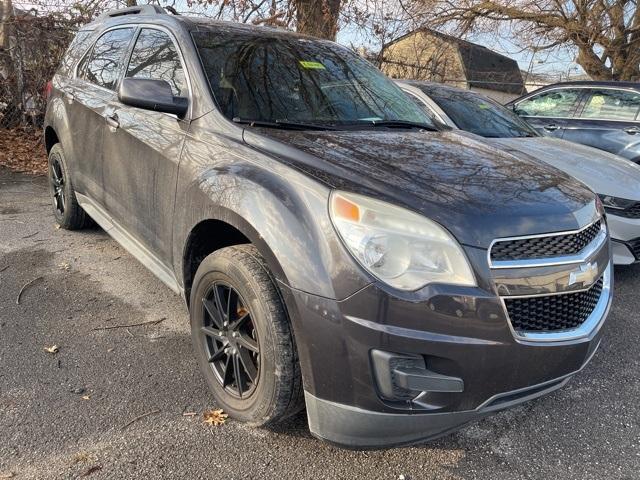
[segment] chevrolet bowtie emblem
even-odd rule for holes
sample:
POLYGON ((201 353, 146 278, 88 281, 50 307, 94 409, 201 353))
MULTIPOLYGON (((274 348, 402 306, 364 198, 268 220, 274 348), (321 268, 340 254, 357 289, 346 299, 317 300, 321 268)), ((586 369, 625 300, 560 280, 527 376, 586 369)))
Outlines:
POLYGON ((597 262, 592 263, 591 262, 584 264, 580 265, 578 269, 570 273, 568 286, 571 286, 580 283, 583 285, 591 285, 596 279, 598 272, 598 267, 597 262))

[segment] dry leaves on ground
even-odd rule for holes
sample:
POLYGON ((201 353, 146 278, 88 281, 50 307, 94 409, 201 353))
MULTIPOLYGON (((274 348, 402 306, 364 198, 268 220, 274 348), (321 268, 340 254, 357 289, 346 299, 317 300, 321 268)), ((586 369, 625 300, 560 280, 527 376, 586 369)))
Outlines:
POLYGON ((203 415, 204 419, 204 423, 216 426, 221 425, 225 423, 228 416, 222 409, 217 409, 213 410, 205 411, 203 415))
POLYGON ((59 349, 60 348, 56 345, 54 345, 50 347, 45 347, 44 350, 49 353, 54 354, 58 353, 59 349))
POLYGON ((42 139, 43 135, 41 130, 37 129, 29 129, 17 128, 15 129, 0 129, 0 165, 8 167, 12 170, 37 175, 43 175, 47 173, 47 161, 45 149, 42 139))

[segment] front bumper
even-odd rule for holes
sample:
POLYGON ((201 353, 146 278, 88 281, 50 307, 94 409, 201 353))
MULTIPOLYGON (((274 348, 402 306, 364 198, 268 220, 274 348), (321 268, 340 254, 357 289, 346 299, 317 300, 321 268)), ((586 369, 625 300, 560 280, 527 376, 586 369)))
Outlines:
POLYGON ((612 240, 613 254, 613 260, 615 265, 628 265, 640 261, 640 219, 627 218, 608 213, 607 220, 612 240))
MULTIPOLYGON (((434 438, 490 413, 547 393, 562 386, 590 360, 600 341, 601 329, 611 304, 610 284, 604 289, 596 308, 597 318, 588 318, 589 330, 577 329, 574 335, 559 335, 555 338, 527 338, 514 331, 503 302, 497 291, 508 290, 510 294, 527 294, 532 287, 549 293, 575 287, 576 278, 569 280, 584 265, 568 264, 518 269, 526 283, 519 284, 509 277, 509 270, 492 270, 487 263, 485 250, 468 247, 466 251, 479 281, 478 287, 459 287, 444 285, 430 285, 417 292, 398 292, 379 284, 371 284, 344 300, 338 301, 283 287, 282 291, 293 324, 303 376, 310 429, 313 434, 330 442, 353 448, 372 448, 413 443, 434 438), (399 372, 425 372, 450 385, 463 384, 463 389, 423 389, 408 392, 410 396, 392 395, 382 381, 399 372), (420 360, 420 368, 410 365, 380 373, 380 365, 374 358, 380 352, 420 360)), ((586 260, 611 280, 610 251, 607 243, 586 260)))
MULTIPOLYGON (((370 411, 321 399, 305 391, 305 398, 310 431, 315 436, 330 443, 349 448, 368 449, 409 445, 435 439, 454 431, 472 421, 478 420, 490 414, 545 395, 563 387, 577 371, 559 378, 529 387, 493 396, 474 410, 439 413, 422 413, 400 414, 370 411)), ((600 344, 596 344, 590 355, 578 371, 585 367, 595 353, 600 344)))

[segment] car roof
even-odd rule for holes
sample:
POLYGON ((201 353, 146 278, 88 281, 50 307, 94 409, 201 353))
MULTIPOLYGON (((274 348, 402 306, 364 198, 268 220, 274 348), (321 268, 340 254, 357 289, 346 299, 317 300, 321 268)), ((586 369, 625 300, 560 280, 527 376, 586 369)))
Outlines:
POLYGON ((84 26, 81 30, 105 29, 113 26, 131 24, 150 23, 181 28, 190 31, 205 31, 213 28, 231 34, 257 35, 262 36, 290 38, 294 37, 303 38, 320 42, 327 42, 325 40, 298 33, 279 27, 264 25, 256 25, 211 19, 212 18, 169 14, 163 8, 156 5, 145 5, 138 7, 132 7, 105 12, 92 22, 84 26))
POLYGON ((405 84, 419 89, 427 95, 435 94, 436 95, 441 95, 451 93, 466 95, 470 97, 475 97, 492 100, 491 99, 477 92, 449 85, 427 81, 413 80, 394 80, 397 84, 401 85, 405 84))
POLYGON ((543 88, 562 87, 581 86, 579 87, 592 86, 596 87, 598 86, 636 88, 640 89, 640 82, 622 81, 569 81, 565 82, 560 82, 544 86, 543 88))

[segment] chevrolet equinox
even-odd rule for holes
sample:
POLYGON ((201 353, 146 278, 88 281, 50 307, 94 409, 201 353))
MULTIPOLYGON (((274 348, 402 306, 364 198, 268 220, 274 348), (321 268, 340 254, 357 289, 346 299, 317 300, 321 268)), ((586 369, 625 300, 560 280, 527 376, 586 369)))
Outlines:
POLYGON ((271 425, 306 408, 310 431, 320 439, 357 449, 416 443, 450 432, 475 419, 555 390, 583 368, 596 351, 611 300, 612 266, 606 219, 599 199, 582 184, 534 158, 520 159, 486 145, 476 137, 437 125, 397 86, 360 57, 337 44, 267 27, 248 26, 165 14, 161 7, 145 6, 107 12, 77 34, 49 87, 45 130, 51 196, 57 223, 65 229, 80 229, 92 219, 188 303, 194 352, 216 403, 234 418, 256 426, 271 425))

